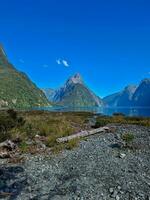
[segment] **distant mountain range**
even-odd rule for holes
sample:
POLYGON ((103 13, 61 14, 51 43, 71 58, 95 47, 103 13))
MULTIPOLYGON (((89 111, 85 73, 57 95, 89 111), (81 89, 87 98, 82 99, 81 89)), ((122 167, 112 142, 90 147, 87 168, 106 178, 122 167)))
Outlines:
POLYGON ((90 107, 91 106, 95 106, 99 107, 101 106, 126 107, 150 107, 150 79, 146 79, 142 80, 138 86, 132 85, 127 86, 121 91, 105 97, 102 99, 99 97, 92 91, 88 88, 81 77, 82 76, 78 73, 71 77, 65 82, 63 86, 56 90, 50 89, 44 89, 40 90, 27 76, 25 73, 20 72, 11 64, 9 62, 5 52, 2 46, 0 44, 0 108, 4 107, 15 108, 25 108, 41 106, 48 106, 52 104, 50 102, 60 105, 65 106, 71 106, 82 107, 86 106, 90 107))
POLYGON ((131 85, 127 86, 121 91, 107 96, 102 99, 95 95, 84 83, 80 75, 81 74, 75 74, 75 75, 68 79, 64 85, 63 87, 62 87, 57 90, 47 89, 43 89, 44 92, 49 100, 56 103, 67 106, 100 106, 121 107, 150 107, 150 79, 146 79, 142 80, 140 84, 138 86, 134 85, 131 85))
POLYGON ((124 88, 124 90, 120 92, 107 96, 104 98, 103 99, 103 103, 104 101, 105 105, 116 107, 150 107, 150 79, 145 79, 141 81, 141 82, 138 86, 132 85, 130 85, 124 88))
POLYGON ((102 100, 91 91, 84 83, 79 73, 76 74, 68 79, 62 87, 57 90, 54 91, 50 89, 45 89, 43 90, 50 101, 57 103, 61 105, 68 106, 80 106, 78 107, 87 106, 102 106, 103 104, 102 100))
POLYGON ((13 65, 9 63, 8 59, 4 50, 2 46, 0 44, 0 107, 20 108, 34 107, 39 106, 46 106, 50 105, 44 93, 29 79, 25 73, 19 72, 19 71, 15 69, 13 65))

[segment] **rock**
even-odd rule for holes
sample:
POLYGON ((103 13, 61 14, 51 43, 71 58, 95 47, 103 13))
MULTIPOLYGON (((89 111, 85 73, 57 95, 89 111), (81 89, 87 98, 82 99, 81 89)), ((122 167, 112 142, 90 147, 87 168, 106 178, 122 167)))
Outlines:
POLYGON ((10 154, 7 152, 0 152, 0 158, 2 159, 11 158, 10 154))
POLYGON ((120 152, 119 157, 123 159, 124 158, 126 157, 126 154, 122 153, 121 154, 120 152))
POLYGON ((7 140, 5 141, 1 143, 0 142, 0 147, 3 148, 5 148, 11 151, 15 149, 16 148, 16 144, 10 140, 7 140))
POLYGON ((116 198, 118 192, 117 192, 115 189, 111 195, 111 197, 116 198))
POLYGON ((120 199, 119 195, 116 195, 116 200, 120 200, 120 199))
POLYGON ((119 186, 116 188, 119 190, 121 190, 121 187, 119 186))
POLYGON ((110 188, 109 191, 111 194, 113 193, 114 189, 112 188, 110 188))
POLYGON ((85 199, 98 200, 127 200, 131 199, 136 200, 150 200, 149 180, 150 178, 149 170, 150 162, 149 154, 150 144, 150 128, 136 125, 118 125, 116 129, 116 134, 99 134, 88 137, 87 140, 81 140, 78 147, 70 151, 64 150, 62 153, 54 155, 50 152, 39 153, 34 155, 28 154, 24 154, 24 162, 20 162, 16 164, 7 162, 7 159, 0 159, 0 179, 0 185, 3 185, 2 181, 10 187, 13 181, 18 188, 11 188, 7 187, 5 192, 12 192, 16 191, 17 196, 15 196, 16 200, 32 199, 37 199, 44 200, 48 199, 59 200, 85 199), (141 152, 135 150, 129 153, 126 149, 122 150, 117 148, 112 149, 110 145, 119 142, 119 139, 113 136, 121 134, 131 132, 137 135, 134 142, 138 143, 141 150, 141 152), (127 154, 124 159, 119 158, 120 153, 127 154), (113 156, 117 154, 117 158, 113 156), (27 179, 27 182, 22 180, 27 179))

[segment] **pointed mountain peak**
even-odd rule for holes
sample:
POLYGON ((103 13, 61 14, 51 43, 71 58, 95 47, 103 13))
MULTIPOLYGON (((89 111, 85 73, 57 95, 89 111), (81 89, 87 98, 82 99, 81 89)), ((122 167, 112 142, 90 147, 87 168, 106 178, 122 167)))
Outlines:
POLYGON ((124 91, 131 92, 129 93, 134 93, 137 87, 136 85, 129 85, 125 87, 124 91))
POLYGON ((2 56, 2 55, 6 57, 6 54, 2 45, 0 43, 0 56, 2 56))
POLYGON ((76 74, 69 78, 67 82, 67 83, 71 84, 70 83, 76 84, 80 83, 78 84, 83 84, 83 81, 81 75, 78 73, 76 73, 76 74))

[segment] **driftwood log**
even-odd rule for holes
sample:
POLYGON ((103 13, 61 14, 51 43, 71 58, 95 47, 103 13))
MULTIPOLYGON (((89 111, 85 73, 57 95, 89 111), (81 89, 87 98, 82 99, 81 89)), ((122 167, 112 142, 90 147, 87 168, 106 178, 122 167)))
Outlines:
POLYGON ((59 137, 56 141, 59 143, 61 143, 69 141, 73 139, 78 138, 84 137, 96 134, 96 133, 100 133, 109 132, 112 130, 108 127, 102 127, 100 128, 99 128, 91 130, 87 131, 89 130, 82 131, 78 133, 68 136, 60 138, 59 137))

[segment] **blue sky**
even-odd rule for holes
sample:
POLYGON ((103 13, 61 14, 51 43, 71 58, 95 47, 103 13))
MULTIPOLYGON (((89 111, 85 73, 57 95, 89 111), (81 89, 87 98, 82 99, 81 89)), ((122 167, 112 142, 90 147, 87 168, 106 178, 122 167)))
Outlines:
POLYGON ((150 0, 0 0, 0 41, 4 46, 10 61, 14 64, 16 68, 27 73, 32 80, 40 87, 58 88, 70 76, 77 72, 81 73, 87 85, 99 95, 102 96, 115 92, 121 89, 126 85, 139 82, 142 78, 150 77, 150 0))

